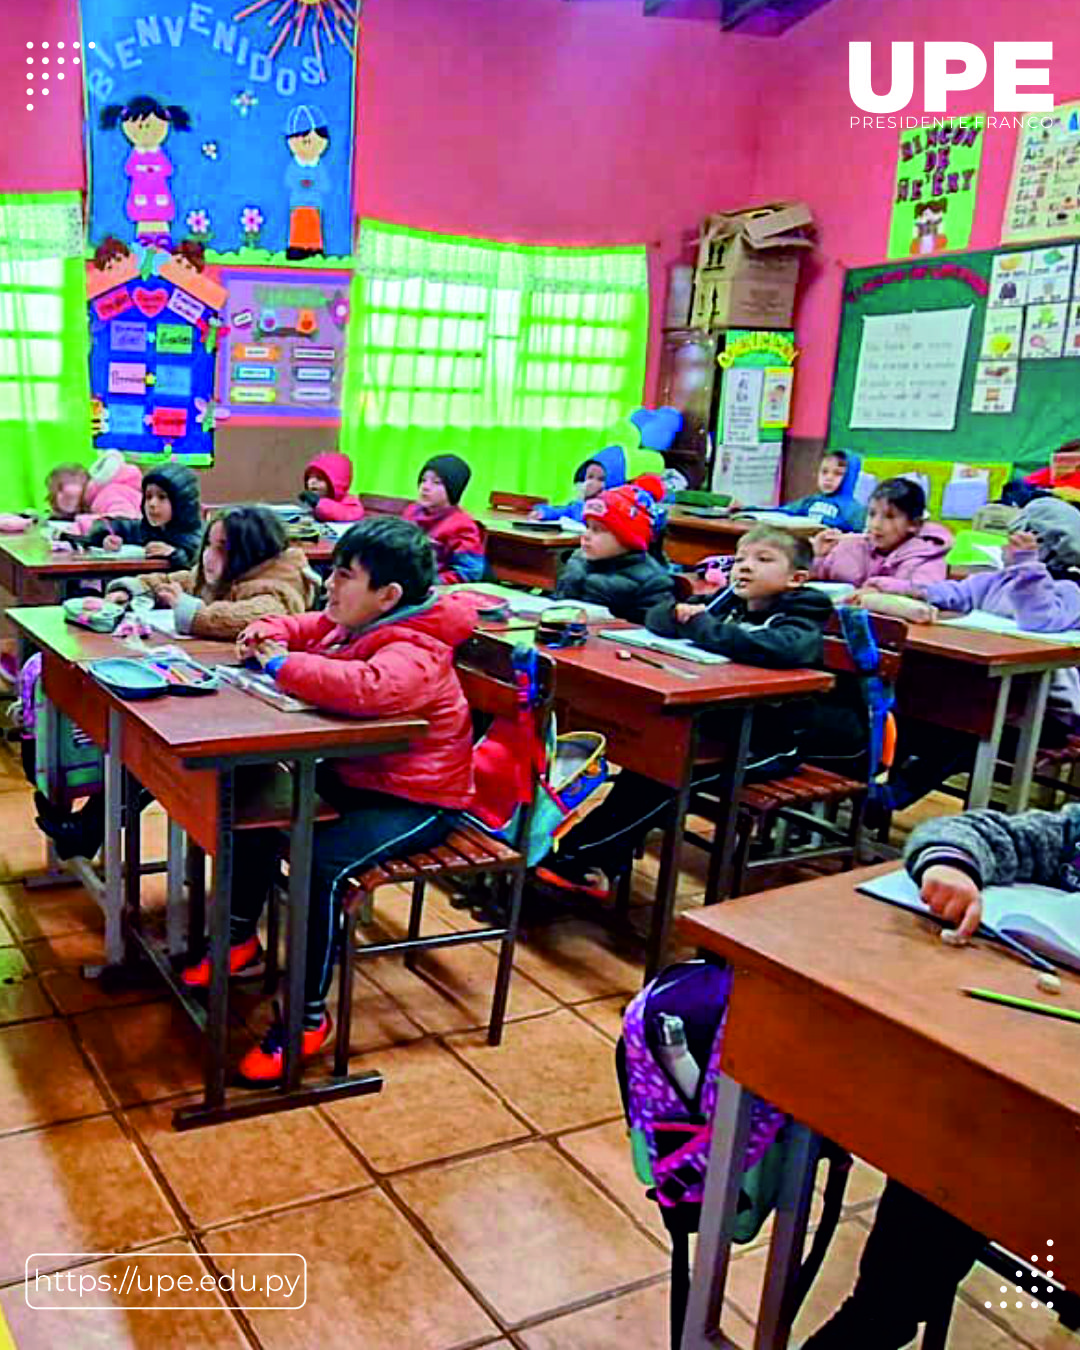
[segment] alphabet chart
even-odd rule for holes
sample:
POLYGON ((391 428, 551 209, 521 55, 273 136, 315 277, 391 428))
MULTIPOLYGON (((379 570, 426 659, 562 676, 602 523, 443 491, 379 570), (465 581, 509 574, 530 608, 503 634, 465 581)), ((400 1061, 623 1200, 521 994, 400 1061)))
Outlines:
POLYGON ((1057 239, 1080 233, 1080 100, 1060 105, 1047 115, 1026 115, 1017 139, 1016 155, 1002 230, 1002 242, 1032 242, 1057 239))

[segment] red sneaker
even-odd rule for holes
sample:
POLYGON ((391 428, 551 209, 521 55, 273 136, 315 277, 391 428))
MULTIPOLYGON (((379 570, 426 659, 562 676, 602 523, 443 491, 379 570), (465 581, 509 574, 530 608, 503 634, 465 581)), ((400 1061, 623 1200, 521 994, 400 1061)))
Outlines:
POLYGON ((551 887, 579 894, 584 894, 601 901, 606 901, 610 896, 611 888, 601 872, 589 870, 571 872, 567 867, 558 872, 550 865, 538 865, 535 870, 536 878, 551 887))
MULTIPOLYGON (((229 955, 229 969, 230 977, 248 973, 250 967, 258 966, 262 958, 262 951, 259 937, 255 935, 245 941, 232 946, 229 955)), ((182 971, 180 978, 185 985, 192 988, 209 988, 211 973, 210 957, 208 956, 197 964, 182 971)))
MULTIPOLYGON (((259 1046, 253 1048, 244 1055, 237 1066, 236 1077, 241 1084, 256 1087, 279 1081, 283 1075, 285 1028, 278 1008, 275 1003, 275 1016, 259 1046)), ((324 1013, 320 1026, 316 1028, 304 1028, 302 1036, 302 1058, 306 1060, 317 1056, 331 1036, 332 1021, 328 1013, 324 1013)))

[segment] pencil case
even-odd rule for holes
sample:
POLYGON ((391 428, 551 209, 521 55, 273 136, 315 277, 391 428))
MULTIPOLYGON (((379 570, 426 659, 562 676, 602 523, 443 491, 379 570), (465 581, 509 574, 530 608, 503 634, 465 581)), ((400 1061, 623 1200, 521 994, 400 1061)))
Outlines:
POLYGON ((146 660, 122 657, 91 661, 86 668, 94 678, 119 696, 130 700, 147 699, 166 694, 201 695, 216 692, 221 686, 216 672, 186 657, 159 657, 146 660))
POLYGON ((64 601, 62 605, 67 622, 98 632, 113 633, 124 614, 124 607, 115 604, 97 597, 74 597, 64 601))

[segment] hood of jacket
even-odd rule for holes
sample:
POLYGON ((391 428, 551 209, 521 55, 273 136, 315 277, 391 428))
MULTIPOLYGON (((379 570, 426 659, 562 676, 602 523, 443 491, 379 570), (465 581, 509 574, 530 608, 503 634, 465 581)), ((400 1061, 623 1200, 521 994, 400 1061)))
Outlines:
POLYGON ((854 498, 856 487, 861 470, 862 462, 861 456, 850 451, 845 451, 847 462, 844 476, 835 496, 841 497, 854 498))
POLYGON ((612 444, 582 462, 574 474, 574 483, 581 483, 590 464, 598 464, 605 472, 605 490, 623 485, 627 482, 626 457, 622 446, 612 444))
POLYGON ((201 555, 195 575, 195 589, 199 597, 209 602, 224 598, 238 600, 269 593, 278 594, 286 605, 286 612, 301 612, 309 608, 317 592, 319 579, 311 569, 303 550, 295 545, 290 545, 280 554, 263 562, 218 588, 210 586, 203 575, 201 555))
POLYGON ((1012 528, 1016 531, 1030 532, 1037 537, 1039 558, 1052 573, 1080 567, 1080 511, 1071 503, 1055 497, 1042 497, 1029 502, 1012 528))
POLYGON ((888 572, 894 571, 905 563, 935 559, 947 553, 953 545, 953 534, 944 526, 936 522, 925 521, 918 532, 911 536, 889 553, 884 554, 875 549, 867 535, 866 542, 870 556, 888 572))
POLYGON ((156 485, 166 493, 172 506, 172 517, 168 524, 153 533, 166 537, 201 533, 202 526, 199 478, 192 469, 183 465, 167 463, 149 469, 142 479, 143 494, 148 486, 156 485))
POLYGON ((729 586, 708 608, 718 618, 752 624, 765 624, 778 615, 800 616, 825 626, 834 608, 832 600, 826 592, 813 586, 801 586, 787 589, 775 595, 766 607, 751 611, 744 600, 729 586))
POLYGON ((321 454, 309 461, 304 470, 305 483, 309 473, 313 471, 320 474, 327 479, 331 488, 331 493, 335 500, 340 501, 349 493, 353 473, 351 461, 344 453, 334 451, 321 454))
POLYGON ((120 451, 110 450, 100 455, 91 468, 85 491, 85 502, 91 507, 107 488, 122 488, 130 490, 141 502, 142 484, 142 474, 138 467, 127 462, 120 451))

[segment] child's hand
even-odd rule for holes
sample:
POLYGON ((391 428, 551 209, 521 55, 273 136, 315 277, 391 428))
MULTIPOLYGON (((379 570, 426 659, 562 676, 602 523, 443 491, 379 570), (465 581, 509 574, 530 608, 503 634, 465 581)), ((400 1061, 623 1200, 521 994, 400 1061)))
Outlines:
POLYGON ((982 920, 982 899, 980 889, 967 873, 957 868, 946 865, 933 865, 923 873, 921 884, 921 898, 936 916, 954 925, 960 937, 969 938, 974 935, 982 920))
POLYGON ((1021 552, 1038 552, 1038 537, 1030 531, 1016 531, 1009 536, 1006 554, 1010 555, 1021 552))
POLYGON ((263 668, 276 656, 288 656, 288 647, 283 643, 266 639, 256 642, 253 654, 263 668))
POLYGON ((877 591, 868 585, 849 598, 849 603, 866 610, 898 618, 910 623, 936 623, 938 619, 938 610, 926 601, 915 597, 877 591))
POLYGON ((811 541, 812 550, 815 558, 822 558, 828 555, 843 537, 842 532, 834 528, 829 528, 820 531, 813 535, 811 541))
POLYGON ((110 585, 105 594, 105 601, 121 606, 128 604, 132 597, 128 590, 122 586, 110 585))
POLYGON ((163 607, 174 608, 184 593, 181 587, 174 583, 168 583, 157 589, 156 599, 163 607))
POLYGON ((681 625, 689 622, 703 611, 703 605, 698 603, 686 602, 681 602, 674 607, 674 616, 677 623, 681 625))
POLYGON ((732 497, 728 504, 727 509, 731 512, 737 512, 743 510, 744 504, 738 499, 732 497))
POLYGON ((171 556, 175 550, 173 546, 159 540, 150 541, 146 546, 145 551, 147 557, 159 557, 163 558, 171 556))
POLYGON ((259 643, 267 640, 262 620, 256 620, 241 631, 236 640, 235 648, 238 656, 241 660, 245 660, 255 654, 255 650, 259 643))
POLYGON ((109 534, 103 539, 103 548, 109 551, 118 551, 121 547, 123 542, 119 535, 109 534))

